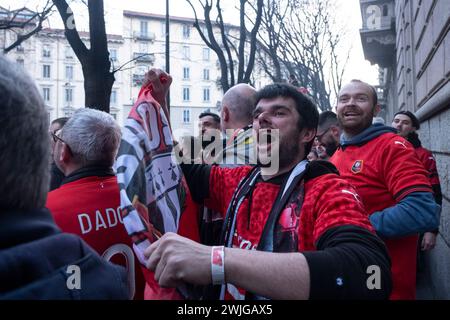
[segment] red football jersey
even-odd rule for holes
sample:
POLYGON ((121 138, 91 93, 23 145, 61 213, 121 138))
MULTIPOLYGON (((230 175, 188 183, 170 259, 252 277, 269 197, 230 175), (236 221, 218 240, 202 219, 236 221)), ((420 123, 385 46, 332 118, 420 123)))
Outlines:
MULTIPOLYGON (((426 171, 417 157, 411 144, 403 138, 393 133, 386 133, 377 137, 361 146, 351 145, 337 150, 330 160, 338 169, 342 177, 347 179, 357 189, 369 214, 394 206, 407 195, 413 192, 432 192, 426 171)), ((416 287, 416 261, 417 235, 399 238, 384 239, 390 255, 392 263, 393 289, 390 299, 414 299, 416 287)))
POLYGON ((129 286, 134 294, 134 299, 143 299, 145 281, 142 274, 141 267, 133 252, 131 239, 128 235, 123 225, 120 207, 119 191, 116 176, 101 177, 91 176, 64 184, 59 188, 49 193, 46 206, 51 212, 57 225, 65 232, 78 235, 84 240, 96 251, 107 260, 125 266, 128 271, 129 286))
MULTIPOLYGON (((300 252, 317 250, 315 245, 322 234, 331 228, 343 225, 355 225, 373 231, 372 227, 367 217, 362 204, 354 188, 346 181, 335 174, 325 174, 305 182, 304 189, 304 199, 301 208, 297 206, 295 201, 288 204, 281 213, 278 222, 282 227, 282 233, 289 233, 295 235, 291 238, 300 252)), ((278 193, 280 189, 280 185, 267 182, 257 182, 253 190, 251 205, 246 197, 238 211, 236 219, 236 227, 233 239, 233 247, 250 250, 254 250, 257 246, 265 224, 278 193)), ((225 213, 240 180, 250 171, 251 167, 228 168, 212 167, 210 177, 210 198, 204 204, 216 211, 225 213)), ((245 291, 227 283, 227 292, 226 299, 244 299, 245 291)))
POLYGON ((428 150, 422 147, 419 147, 415 149, 417 156, 428 172, 428 176, 430 180, 431 185, 440 185, 440 182, 436 165, 436 161, 432 153, 428 150))

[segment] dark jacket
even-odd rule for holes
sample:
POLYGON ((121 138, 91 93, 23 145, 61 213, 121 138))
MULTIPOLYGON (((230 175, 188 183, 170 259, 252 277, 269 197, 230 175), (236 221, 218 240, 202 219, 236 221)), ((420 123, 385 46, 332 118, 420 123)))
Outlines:
POLYGON ((126 273, 124 268, 106 262, 83 241, 78 236, 62 233, 55 225, 49 211, 45 208, 26 212, 0 212, 0 299, 128 299, 128 289, 126 285, 126 273), (69 289, 77 282, 73 280, 76 272, 70 266, 79 266, 80 288, 69 289))

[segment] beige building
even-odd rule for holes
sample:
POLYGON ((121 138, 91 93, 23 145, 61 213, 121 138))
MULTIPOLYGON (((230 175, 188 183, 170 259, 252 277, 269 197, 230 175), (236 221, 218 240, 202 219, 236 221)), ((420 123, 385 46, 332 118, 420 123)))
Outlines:
POLYGON ((360 0, 363 27, 360 33, 366 59, 380 67, 380 79, 379 94, 384 105, 383 116, 389 125, 392 121, 393 115, 399 110, 408 110, 414 112, 421 122, 420 137, 425 148, 431 150, 436 158, 443 196, 443 203, 438 237, 436 247, 427 257, 428 266, 426 282, 429 286, 431 296, 435 298, 450 299, 450 161, 450 23, 450 0, 360 0))
MULTIPOLYGON (((217 84, 220 76, 219 64, 215 53, 207 47, 193 26, 194 20, 189 18, 170 17, 170 72, 174 79, 170 93, 172 127, 178 136, 185 132, 196 135, 198 115, 206 109, 216 113, 223 94, 217 84)), ((108 46, 113 69, 123 68, 115 74, 116 81, 113 86, 111 96, 110 112, 120 124, 123 124, 137 96, 145 73, 152 67, 165 68, 165 16, 139 12, 123 11, 123 31, 121 35, 108 35, 108 46)), ((47 28, 24 42, 21 46, 8 53, 8 57, 23 65, 35 80, 47 105, 50 120, 65 116, 70 116, 74 110, 84 106, 84 90, 82 69, 80 64, 64 35, 64 31, 47 28)), ((16 33, 3 30, 0 34, 0 48, 4 48, 16 40, 16 33)), ((269 81, 255 65, 256 85, 260 87, 269 81)), ((79 32, 82 39, 88 46, 89 34, 85 32, 79 32)), ((11 13, 0 6, 0 19, 11 13)), ((31 11, 24 11, 24 20, 27 14, 32 15, 31 11)))

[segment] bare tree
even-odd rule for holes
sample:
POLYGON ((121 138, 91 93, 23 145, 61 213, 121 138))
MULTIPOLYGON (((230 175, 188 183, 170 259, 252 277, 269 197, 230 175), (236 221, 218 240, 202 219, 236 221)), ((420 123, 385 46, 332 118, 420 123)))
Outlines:
POLYGON ((82 40, 76 28, 73 12, 65 0, 53 0, 53 1, 64 23, 65 35, 74 52, 81 64, 84 78, 85 102, 85 106, 91 108, 101 110, 109 113, 110 109, 110 97, 113 84, 115 80, 114 71, 111 70, 105 25, 103 0, 88 0, 87 5, 89 16, 90 48, 88 49, 82 40))
POLYGON ((331 6, 329 0, 266 0, 262 26, 262 31, 259 35, 263 50, 270 58, 270 63, 266 61, 259 61, 271 78, 278 81, 280 74, 287 73, 296 77, 301 85, 308 88, 311 95, 322 110, 331 110, 330 98, 336 98, 342 83, 343 74, 349 57, 349 50, 345 59, 341 60, 337 50, 340 48, 342 31, 332 19, 331 6))
POLYGON ((196 28, 205 44, 215 52, 218 58, 221 71, 220 86, 224 92, 237 83, 250 83, 255 61, 255 56, 257 48, 257 36, 262 17, 263 0, 256 0, 255 8, 256 13, 252 20, 245 16, 246 6, 251 4, 249 0, 239 0, 239 7, 240 13, 239 20, 238 33, 233 36, 232 26, 225 24, 220 0, 200 0, 198 1, 203 10, 204 21, 200 22, 197 16, 197 10, 190 0, 186 0, 192 7, 195 17, 194 27, 196 28), (213 21, 211 15, 214 5, 216 13, 215 21, 213 21), (205 24, 206 32, 203 31, 200 24, 205 24), (252 25, 251 30, 247 30, 247 25, 252 25), (219 33, 215 32, 219 29, 219 33))
POLYGON ((23 8, 11 11, 8 17, 0 20, 0 30, 9 30, 17 35, 17 37, 15 41, 3 49, 3 53, 6 54, 15 48, 21 45, 24 41, 28 39, 42 30, 44 22, 52 12, 54 5, 50 0, 48 0, 41 11, 34 12, 31 14, 27 14, 25 19, 20 17, 25 13, 30 12, 27 8, 23 8))

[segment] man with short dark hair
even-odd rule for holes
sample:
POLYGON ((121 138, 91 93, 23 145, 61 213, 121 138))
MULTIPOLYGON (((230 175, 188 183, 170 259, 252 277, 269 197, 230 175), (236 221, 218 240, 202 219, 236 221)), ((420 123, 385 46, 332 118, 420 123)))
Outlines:
MULTIPOLYGON (((49 191, 51 191, 55 189, 60 187, 61 183, 64 178, 64 175, 62 171, 58 168, 53 160, 53 155, 52 155, 50 171, 50 187, 49 191)), ((68 120, 70 118, 66 117, 61 117, 63 118, 58 118, 52 121, 49 130, 50 135, 58 133, 68 120)), ((53 144, 51 149, 53 153, 53 144)), ((53 143, 55 142, 52 139, 53 143)))
POLYGON ((131 240, 128 236, 124 227, 120 210, 119 188, 115 174, 112 168, 121 138, 121 129, 110 114, 87 108, 83 108, 76 111, 57 136, 53 135, 55 142, 53 156, 56 164, 65 175, 61 187, 49 193, 47 202, 47 206, 52 213, 56 223, 63 231, 79 235, 100 254, 110 261, 127 266, 130 298, 142 299, 145 284, 140 266, 136 260, 132 248, 131 240))
MULTIPOLYGON (((387 298, 390 291, 389 261, 383 244, 373 232, 358 196, 352 186, 339 177, 334 167, 328 162, 318 161, 308 164, 306 158, 315 137, 318 115, 316 107, 310 100, 288 84, 274 84, 263 88, 257 95, 253 121, 260 165, 225 168, 217 166, 182 164, 182 168, 195 201, 206 205, 222 213, 225 219, 220 246, 208 247, 172 233, 166 234, 145 251, 148 267, 155 272, 155 279, 164 287, 172 287, 184 282, 199 285, 215 284, 221 295, 206 298, 234 299, 255 298, 289 299, 346 298, 387 298), (378 266, 381 284, 377 290, 369 290, 367 268, 372 265, 378 266)), ((159 92, 167 92, 168 87, 158 81, 160 77, 156 75, 152 87, 159 92)))
POLYGON ((0 55, 0 176, 1 180, 0 191, 0 299, 127 299, 125 270, 121 267, 107 263, 83 241, 79 237, 61 232, 55 224, 49 211, 44 208, 48 190, 50 145, 46 107, 34 83, 22 68, 0 55))
POLYGON ((337 149, 339 145, 339 139, 341 132, 337 118, 336 114, 331 111, 323 111, 319 116, 318 128, 316 137, 319 145, 323 145, 325 149, 327 156, 331 157, 337 149))
POLYGON ((340 90, 338 98, 337 115, 342 132, 340 140, 340 146, 331 158, 331 162, 336 166, 342 177, 355 186, 370 216, 370 220, 378 234, 385 240, 392 262, 393 288, 391 299, 415 299, 416 259, 417 234, 437 227, 438 223, 439 207, 434 201, 431 187, 425 170, 419 161, 411 145, 403 138, 398 136, 395 129, 379 124, 372 124, 372 120, 381 108, 378 104, 375 89, 368 84, 358 80, 353 80, 340 90))
MULTIPOLYGON (((412 112, 408 111, 400 111, 395 114, 391 125, 398 130, 398 134, 408 140, 412 144, 419 159, 428 172, 428 176, 434 193, 434 197, 437 203, 442 206, 442 195, 438 173, 434 156, 431 152, 423 147, 416 131, 420 129, 420 122, 412 112)), ((438 232, 438 228, 429 232, 425 232, 421 238, 421 249, 425 251, 433 249, 436 243, 436 236, 438 232)))

